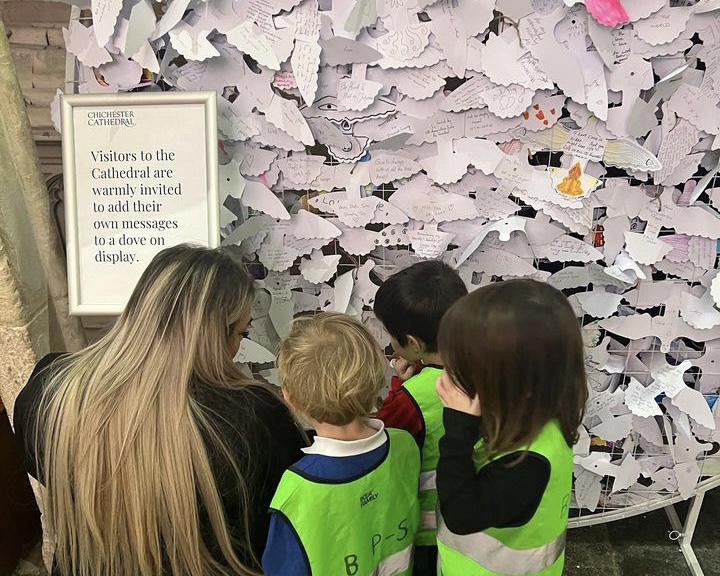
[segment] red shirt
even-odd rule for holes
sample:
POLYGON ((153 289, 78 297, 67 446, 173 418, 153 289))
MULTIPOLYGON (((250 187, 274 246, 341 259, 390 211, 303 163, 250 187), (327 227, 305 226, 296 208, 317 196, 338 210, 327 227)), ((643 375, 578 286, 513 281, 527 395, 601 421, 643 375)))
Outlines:
POLYGON ((424 425, 422 417, 418 407, 403 385, 403 381, 398 376, 393 376, 391 380, 391 388, 376 416, 379 419, 383 421, 386 427, 396 428, 405 430, 412 434, 419 444, 424 440, 424 425))

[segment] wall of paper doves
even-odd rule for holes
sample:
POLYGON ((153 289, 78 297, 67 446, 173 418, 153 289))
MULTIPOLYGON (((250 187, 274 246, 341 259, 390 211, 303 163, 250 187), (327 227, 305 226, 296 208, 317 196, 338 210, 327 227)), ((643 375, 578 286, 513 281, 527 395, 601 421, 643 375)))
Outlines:
POLYGON ((720 221, 714 202, 720 202, 720 0, 172 0, 71 0, 92 10, 92 18, 73 19, 64 33, 68 51, 78 57, 78 93, 142 90, 216 90, 218 99, 222 234, 225 243, 239 245, 262 287, 238 361, 259 363, 260 373, 273 380, 272 352, 297 313, 328 308, 362 317, 384 348, 390 341, 371 312, 377 285, 392 273, 421 259, 439 258, 455 266, 470 289, 514 276, 545 280, 568 294, 584 329, 591 396, 575 459, 575 508, 600 512, 674 494, 690 497, 699 479, 720 473, 720 402, 720 282, 716 268, 720 221))

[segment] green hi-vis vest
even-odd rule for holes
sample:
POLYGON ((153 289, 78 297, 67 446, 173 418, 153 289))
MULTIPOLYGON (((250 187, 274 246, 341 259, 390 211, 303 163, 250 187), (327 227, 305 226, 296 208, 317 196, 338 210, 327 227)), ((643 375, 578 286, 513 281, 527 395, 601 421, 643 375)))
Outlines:
POLYGON ((439 458, 439 442, 444 434, 443 417, 443 408, 435 387, 436 381, 442 373, 442 369, 428 366, 424 368, 417 374, 408 379, 403 385, 417 406, 422 416, 424 428, 424 441, 422 449, 420 483, 420 507, 421 511, 420 528, 415 540, 416 545, 436 545, 436 515, 435 511, 437 503, 436 476, 436 469, 439 458))
POLYGON ((304 477, 291 469, 285 472, 270 506, 271 510, 280 514, 290 523, 302 546, 312 576, 410 576, 412 571, 413 540, 419 523, 419 508, 417 496, 420 461, 418 448, 411 435, 402 430, 386 429, 389 439, 389 449, 386 458, 374 469, 360 477, 346 482, 328 480, 324 482, 304 477))
MULTIPOLYGON (((456 535, 449 530, 438 511, 438 545, 442 576, 491 576, 504 575, 561 576, 563 571, 566 527, 568 522, 568 511, 571 494, 573 463, 572 449, 568 446, 556 421, 551 421, 544 427, 539 435, 529 446, 528 450, 542 455, 549 461, 551 470, 549 481, 538 508, 531 520, 522 526, 509 528, 491 528, 482 532, 466 535, 456 535)), ((476 445, 478 469, 489 462, 483 456, 483 443, 476 445)))

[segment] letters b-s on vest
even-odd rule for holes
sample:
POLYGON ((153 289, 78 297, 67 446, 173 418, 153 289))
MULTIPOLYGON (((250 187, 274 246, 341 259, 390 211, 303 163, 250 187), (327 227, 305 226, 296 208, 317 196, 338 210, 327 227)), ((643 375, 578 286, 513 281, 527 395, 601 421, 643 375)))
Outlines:
MULTIPOLYGON (((527 449, 543 456, 551 463, 550 479, 537 510, 532 519, 522 526, 510 528, 491 528, 482 532, 466 535, 457 535, 450 531, 438 511, 438 546, 442 576, 562 576, 564 561, 565 537, 568 519, 568 506, 572 485, 572 449, 568 446, 556 421, 550 421, 527 449)), ((488 463, 482 443, 476 444, 477 470, 488 463)))
POLYGON ((328 483, 305 476, 291 469, 285 472, 271 504, 271 510, 283 515, 292 526, 303 549, 313 576, 411 576, 413 543, 419 524, 418 479, 420 472, 420 456, 415 440, 405 431, 386 429, 389 440, 388 455, 377 467, 359 478, 344 483, 328 483))
MULTIPOLYGON (((370 539, 373 559, 378 555, 377 549, 385 539, 395 539, 408 545, 396 553, 379 561, 374 569, 373 575, 396 574, 405 574, 405 572, 396 572, 393 568, 397 568, 410 567, 409 558, 412 554, 412 538, 409 538, 410 532, 408 527, 410 519, 406 517, 401 520, 396 527, 397 531, 386 536, 380 533, 373 533, 370 539)), ((343 557, 346 576, 354 576, 365 573, 360 571, 361 567, 360 562, 360 558, 357 554, 351 553, 343 557)), ((367 564, 363 568, 367 569, 367 564)))

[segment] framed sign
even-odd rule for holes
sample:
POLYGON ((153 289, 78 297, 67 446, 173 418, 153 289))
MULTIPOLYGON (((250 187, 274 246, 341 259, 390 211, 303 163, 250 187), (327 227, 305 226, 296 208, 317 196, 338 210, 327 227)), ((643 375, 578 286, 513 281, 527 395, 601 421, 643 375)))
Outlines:
POLYGON ((109 315, 121 313, 142 272, 156 253, 167 247, 185 242, 212 247, 219 245, 216 92, 165 92, 154 93, 66 95, 61 98, 63 166, 64 173, 69 303, 70 315, 109 315))

